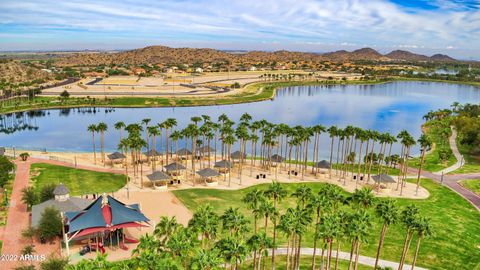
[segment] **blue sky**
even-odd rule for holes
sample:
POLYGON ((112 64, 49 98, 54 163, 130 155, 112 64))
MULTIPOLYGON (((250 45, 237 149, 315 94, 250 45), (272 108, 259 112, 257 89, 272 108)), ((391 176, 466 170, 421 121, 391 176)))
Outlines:
POLYGON ((229 0, 177 0, 173 1, 159 0, 75 1, 41 0, 0 0, 0 51, 15 50, 127 49, 159 44, 177 47, 208 47, 220 49, 269 50, 285 49, 289 50, 322 52, 342 49, 351 50, 368 46, 383 52, 399 49, 403 49, 426 54, 445 53, 461 59, 480 59, 480 0, 471 1, 453 0, 414 1, 386 0, 229 0))

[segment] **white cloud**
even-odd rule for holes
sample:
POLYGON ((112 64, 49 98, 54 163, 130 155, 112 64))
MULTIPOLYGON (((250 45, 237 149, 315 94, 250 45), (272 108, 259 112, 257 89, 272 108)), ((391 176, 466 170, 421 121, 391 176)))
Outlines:
MULTIPOLYGON (((158 37, 174 40, 182 40, 247 42, 293 42, 333 44, 340 44, 344 46, 356 46, 360 44, 415 49, 432 47, 445 48, 454 43, 456 48, 475 49, 480 47, 480 13, 478 9, 461 8, 461 1, 448 1, 438 0, 431 3, 439 9, 428 10, 405 8, 387 1, 377 0, 302 0, 244 0, 240 1, 206 0, 164 1, 133 0, 115 1, 111 0, 101 1, 3 0, 0 3, 0 29, 14 34, 30 36, 34 33, 49 33, 57 31, 72 31, 94 33, 99 33, 105 36, 116 36, 136 38, 143 37, 151 39, 158 37)), ((58 43, 63 39, 59 34, 58 43)))

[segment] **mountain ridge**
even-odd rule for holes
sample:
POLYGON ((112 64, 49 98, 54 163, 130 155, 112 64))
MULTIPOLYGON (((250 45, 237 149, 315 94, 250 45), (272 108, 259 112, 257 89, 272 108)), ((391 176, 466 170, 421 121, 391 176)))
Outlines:
POLYGON ((326 61, 341 62, 367 60, 378 61, 419 61, 442 62, 452 62, 457 60, 447 55, 441 54, 437 54, 430 56, 420 54, 416 54, 408 51, 396 50, 386 54, 382 54, 374 49, 366 47, 352 51, 340 50, 331 52, 321 53, 301 52, 281 50, 271 52, 263 51, 248 51, 244 53, 234 53, 208 48, 174 48, 158 45, 112 53, 79 53, 63 58, 59 61, 59 65, 63 66, 115 64, 132 64, 136 65, 143 64, 189 63, 201 62, 228 62, 239 63, 303 61, 313 62, 318 61, 326 61))

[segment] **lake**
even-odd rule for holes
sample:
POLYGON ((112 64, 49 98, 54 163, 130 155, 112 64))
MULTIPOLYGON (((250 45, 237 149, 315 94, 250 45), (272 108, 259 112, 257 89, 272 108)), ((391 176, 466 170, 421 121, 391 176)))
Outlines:
MULTIPOLYGON (((180 127, 184 127, 192 116, 210 115, 215 121, 220 114, 225 113, 236 122, 245 111, 251 114, 255 120, 265 119, 274 123, 285 123, 291 125, 311 125, 320 124, 327 126, 336 125, 340 127, 351 125, 395 134, 406 128, 416 139, 421 135, 422 116, 432 109, 449 108, 454 101, 462 103, 480 103, 480 88, 466 85, 426 82, 413 82, 409 81, 370 85, 299 86, 279 89, 274 100, 244 104, 198 107, 154 108, 85 108, 60 110, 56 109, 5 115, 0 120, 0 146, 30 149, 45 149, 49 151, 92 151, 91 135, 87 130, 87 126, 102 121, 108 124, 109 128, 105 138, 106 148, 109 152, 116 150, 119 134, 113 127, 115 122, 120 121, 127 123, 139 122, 145 118, 151 118, 154 124, 171 117, 176 118, 180 127)), ((327 134, 322 137, 322 151, 320 155, 325 158, 329 155, 329 140, 327 134)), ((418 154, 418 147, 413 151, 418 154)))

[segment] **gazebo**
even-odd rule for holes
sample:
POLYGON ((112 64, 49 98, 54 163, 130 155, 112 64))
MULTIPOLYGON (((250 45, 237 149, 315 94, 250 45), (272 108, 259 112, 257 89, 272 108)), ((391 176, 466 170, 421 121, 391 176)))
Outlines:
POLYGON ((167 183, 172 180, 171 176, 164 172, 160 171, 156 171, 151 174, 147 175, 147 178, 151 181, 154 188, 165 189, 169 188, 167 183), (160 187, 156 185, 158 183, 164 183, 160 187))
POLYGON ((380 174, 372 176, 373 181, 377 184, 377 186, 382 192, 386 193, 390 192, 389 185, 389 184, 396 183, 395 179, 391 176, 387 174, 380 174), (384 184, 384 186, 381 185, 384 184))
POLYGON ((284 161, 284 159, 281 155, 275 154, 271 156, 270 159, 272 162, 276 163, 280 163, 284 161))
POLYGON ((152 149, 150 150, 143 153, 143 154, 148 157, 154 157, 161 156, 162 154, 162 153, 157 151, 157 150, 152 149))
POLYGON ((207 168, 197 171, 197 174, 201 176, 207 186, 214 186, 218 185, 218 181, 215 178, 219 176, 220 174, 215 170, 210 168, 207 168))
POLYGON ((188 156, 193 154, 192 153, 190 150, 189 150, 185 148, 181 148, 183 149, 180 149, 175 152, 176 156, 181 158, 183 159, 185 158, 186 160, 188 156))
POLYGON ((214 167, 218 169, 220 173, 227 173, 233 166, 229 161, 225 160, 220 160, 222 161, 215 162, 214 167))
POLYGON ((168 175, 172 176, 176 176, 180 174, 180 171, 186 170, 186 167, 183 165, 179 163, 175 162, 172 163, 165 166, 164 167, 168 175))
POLYGON ((83 210, 75 212, 68 212, 62 213, 66 225, 64 231, 64 240, 66 247, 67 255, 70 256, 69 245, 70 241, 84 237, 95 237, 96 241, 96 248, 102 247, 99 243, 109 242, 111 246, 114 242, 123 248, 127 248, 123 244, 126 239, 123 233, 123 229, 132 227, 136 228, 149 226, 149 219, 141 212, 138 204, 126 205, 110 196, 103 194, 83 210), (97 237, 101 238, 100 242, 97 237))
POLYGON ((121 161, 127 157, 123 154, 119 152, 114 152, 114 153, 107 155, 108 159, 112 162, 112 164, 116 162, 121 161))
POLYGON ((207 157, 216 151, 208 145, 205 146, 203 146, 196 149, 196 156, 200 158, 203 157, 207 157))
POLYGON ((230 157, 231 159, 241 161, 239 160, 245 159, 247 155, 244 153, 239 152, 241 151, 236 151, 232 153, 231 152, 230 157))
POLYGON ((331 168, 331 164, 327 161, 326 160, 322 160, 318 162, 317 162, 314 164, 314 168, 321 169, 329 169, 331 168))

